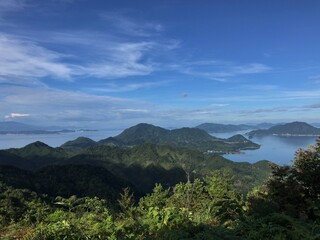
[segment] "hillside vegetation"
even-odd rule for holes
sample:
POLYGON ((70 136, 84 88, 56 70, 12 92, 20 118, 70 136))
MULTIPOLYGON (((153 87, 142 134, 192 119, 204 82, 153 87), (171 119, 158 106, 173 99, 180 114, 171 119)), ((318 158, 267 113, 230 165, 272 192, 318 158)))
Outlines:
POLYGON ((102 140, 99 143, 115 145, 130 146, 138 145, 144 143, 149 143, 161 145, 167 145, 175 147, 184 147, 194 149, 201 151, 206 151, 210 150, 218 152, 224 152, 237 151, 243 149, 255 149, 259 148, 259 145, 252 142, 244 137, 240 138, 236 141, 231 142, 226 139, 217 138, 212 136, 203 130, 196 128, 184 128, 169 130, 148 124, 142 123, 124 130, 120 135, 108 139, 102 140))
POLYGON ((319 178, 320 174, 320 138, 315 145, 307 150, 299 150, 291 167, 272 166, 272 176, 261 186, 255 188, 244 197, 238 190, 236 186, 237 180, 227 171, 213 171, 204 178, 197 178, 176 184, 169 189, 157 183, 152 192, 141 197, 134 197, 130 188, 119 189, 127 183, 111 174, 101 168, 77 165, 61 166, 53 166, 33 173, 12 167, 0 167, 0 239, 53 239, 58 240, 69 239, 73 240, 84 239, 219 239, 245 239, 254 240, 277 239, 298 240, 302 239, 313 240, 320 238, 320 216, 319 212, 320 200, 319 178), (71 195, 74 191, 79 196, 71 195), (105 184, 110 188, 102 188, 105 184), (113 199, 117 195, 117 202, 113 199))
POLYGON ((125 148, 100 144, 94 144, 93 146, 83 147, 59 148, 53 148, 41 142, 36 142, 19 149, 11 149, 0 152, 1 157, 0 164, 5 165, 11 165, 26 170, 37 171, 42 168, 47 166, 64 165, 88 165, 102 167, 125 180, 132 183, 139 191, 144 192, 151 191, 155 183, 160 183, 167 187, 172 186, 180 181, 184 181, 189 177, 204 177, 213 170, 224 169, 229 168, 237 178, 239 187, 245 192, 253 186, 262 182, 270 173, 267 160, 259 164, 237 163, 228 160, 219 155, 208 155, 195 150, 184 148, 176 148, 164 145, 146 144, 137 145, 131 148, 125 148))

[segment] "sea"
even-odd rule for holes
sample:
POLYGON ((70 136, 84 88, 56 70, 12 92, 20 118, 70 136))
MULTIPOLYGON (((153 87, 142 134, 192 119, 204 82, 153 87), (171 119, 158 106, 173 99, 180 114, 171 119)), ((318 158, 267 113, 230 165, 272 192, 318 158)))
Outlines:
POLYGON ((68 141, 73 140, 79 137, 87 137, 93 140, 97 141, 113 136, 115 136, 122 132, 122 130, 111 130, 107 130, 91 131, 84 131, 68 132, 56 134, 10 134, 0 135, 0 149, 16 148, 20 148, 26 145, 36 141, 40 141, 52 147, 59 147, 64 143, 68 141))
MULTIPOLYGON (((276 136, 255 136, 250 140, 261 145, 260 149, 252 150, 244 150, 239 154, 225 154, 224 157, 235 162, 247 162, 254 163, 260 160, 267 160, 275 163, 279 165, 291 165, 295 155, 295 153, 299 148, 305 149, 310 145, 314 145, 317 137, 300 137, 292 136, 288 137, 276 136)), ((82 136, 90 138, 96 141, 117 135, 123 131, 121 130, 109 130, 94 131, 92 132, 80 131, 67 133, 53 134, 42 134, 44 135, 34 134, 27 135, 21 134, 14 134, 0 135, 0 149, 19 148, 36 141, 41 141, 52 147, 59 147, 64 143, 82 136)), ((251 130, 243 131, 224 133, 213 133, 212 135, 221 138, 227 138, 239 133, 246 137, 245 133, 251 130)))
MULTIPOLYGON (((247 162, 254 163, 261 160, 266 160, 270 161, 279 165, 291 165, 294 159, 296 151, 299 149, 307 149, 309 145, 314 145, 316 141, 317 137, 293 136, 275 136, 272 135, 268 136, 253 136, 250 140, 256 143, 261 145, 259 149, 253 150, 243 150, 238 154, 225 154, 224 157, 230 160, 237 162, 247 162)), ((240 134, 246 137, 245 133, 251 130, 242 131, 225 133, 214 133, 210 135, 222 138, 227 138, 232 136, 236 134, 240 134)))

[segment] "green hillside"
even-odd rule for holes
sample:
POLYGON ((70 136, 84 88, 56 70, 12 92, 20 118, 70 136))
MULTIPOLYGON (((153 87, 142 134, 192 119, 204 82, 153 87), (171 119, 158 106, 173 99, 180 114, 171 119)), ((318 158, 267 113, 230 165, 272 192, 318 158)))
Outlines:
POLYGON ((169 130, 159 127, 148 124, 142 123, 135 126, 129 128, 125 130, 120 134, 111 139, 106 139, 99 142, 102 143, 107 144, 108 142, 116 144, 119 143, 123 145, 131 146, 138 145, 144 143, 148 143, 164 145, 169 145, 175 147, 183 147, 195 149, 201 151, 209 151, 224 152, 237 151, 242 149, 253 148, 259 148, 259 145, 254 143, 249 140, 240 143, 236 141, 230 142, 225 139, 220 139, 212 136, 203 130, 195 128, 184 128, 169 130))
MULTIPOLYGON (((38 141, 33 143, 29 144, 22 148, 16 148, 8 149, 7 152, 13 155, 24 159, 22 165, 18 164, 11 164, 19 167, 23 166, 24 169, 29 169, 31 170, 38 169, 45 166, 55 164, 59 162, 68 158, 70 154, 60 148, 53 148, 41 142, 38 141)), ((8 160, 8 158, 4 158, 6 159, 0 160, 0 163, 8 160)))
POLYGON ((114 203, 115 203, 119 193, 126 187, 130 187, 138 196, 140 193, 132 184, 113 174, 106 169, 101 167, 86 165, 63 165, 49 166, 35 172, 31 172, 10 166, 0 166, 0 182, 4 183, 5 185, 20 189, 28 189, 38 193, 39 194, 46 194, 52 197, 60 196, 68 198, 74 195, 78 197, 95 197, 104 198, 114 203))
MULTIPOLYGON (((11 165, 29 170, 36 171, 46 166, 55 165, 66 165, 70 164, 83 165, 88 165, 102 167, 133 184, 140 192, 147 192, 151 190, 155 183, 161 183, 165 186, 171 186, 181 181, 186 181, 188 177, 204 177, 212 171, 220 169, 229 169, 239 180, 238 184, 244 192, 248 191, 250 187, 261 183, 271 173, 267 163, 257 167, 251 164, 245 163, 236 163, 228 160, 218 155, 208 155, 196 150, 185 148, 177 148, 165 145, 157 145, 148 143, 135 146, 131 148, 124 148, 99 144, 74 151, 75 150, 64 150, 61 148, 53 148, 41 143, 37 142, 20 149, 10 149, 1 154, 5 157, 0 160, 0 164, 11 165)), ((240 142, 246 138, 236 137, 231 139, 240 142)))
MULTIPOLYGON (((263 160, 255 164, 243 163, 235 164, 222 158, 212 161, 213 165, 224 167, 219 171, 212 171, 203 178, 195 178, 169 186, 156 184, 150 193, 142 195, 130 183, 102 167, 83 165, 50 166, 34 173, 9 166, 0 166, 0 239, 24 239, 31 240, 70 239, 74 240, 85 239, 156 239, 160 240, 169 239, 210 239, 255 240, 278 239, 298 240, 302 239, 313 240, 318 239, 320 227, 319 222, 319 178, 320 166, 319 162, 320 138, 314 146, 306 150, 299 150, 295 158, 292 166, 272 166, 272 173, 262 186, 253 188, 244 198, 239 183, 239 174, 247 178, 255 170, 259 169, 252 177, 257 178, 269 162, 263 160), (132 189, 122 188, 128 186, 132 189)), ((167 177, 159 167, 150 164, 144 168, 132 163, 127 169, 132 169, 131 174, 135 172, 140 184, 149 184, 152 176, 161 176, 168 181, 168 176, 175 178, 179 172, 183 175, 186 168, 172 168, 167 177)), ((176 153, 172 148, 147 144, 131 150, 134 157, 146 152, 146 158, 170 155, 166 161, 170 162, 182 153, 180 148, 176 153)), ((103 146, 114 154, 129 155, 129 149, 119 151, 108 146, 103 146)), ((101 151, 101 148, 92 150, 101 151)))
POLYGON ((89 138, 83 137, 78 137, 77 139, 70 141, 69 141, 65 143, 60 146, 61 148, 71 150, 75 150, 92 146, 96 145, 97 143, 93 140, 89 138))

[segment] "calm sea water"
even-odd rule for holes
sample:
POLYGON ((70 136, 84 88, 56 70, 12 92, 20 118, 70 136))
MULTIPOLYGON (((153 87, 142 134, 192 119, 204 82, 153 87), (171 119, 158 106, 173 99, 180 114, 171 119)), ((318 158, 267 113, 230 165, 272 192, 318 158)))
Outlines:
POLYGON ((101 130, 103 131, 87 132, 76 132, 68 133, 41 135, 36 135, 38 134, 32 135, 14 134, 4 135, 0 135, 0 149, 19 148, 36 141, 40 141, 45 143, 50 146, 57 147, 70 140, 73 140, 81 136, 90 138, 96 141, 107 138, 107 137, 114 136, 118 135, 123 130, 101 130))
MULTIPOLYGON (((261 145, 260 149, 254 150, 247 150, 241 151, 245 154, 227 154, 223 156, 229 159, 238 162, 248 162, 252 163, 256 162, 260 160, 268 160, 277 164, 282 165, 291 165, 293 159, 296 151, 300 148, 306 149, 310 145, 314 145, 317 137, 291 137, 269 136, 261 136, 259 137, 254 137, 250 140, 261 145)), ((243 134, 249 131, 241 132, 237 132, 218 134, 211 134, 218 137, 226 138, 236 134, 243 134)))

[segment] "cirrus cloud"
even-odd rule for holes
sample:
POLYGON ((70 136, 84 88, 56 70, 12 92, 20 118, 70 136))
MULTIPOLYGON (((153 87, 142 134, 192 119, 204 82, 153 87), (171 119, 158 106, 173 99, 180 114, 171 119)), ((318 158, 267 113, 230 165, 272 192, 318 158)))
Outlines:
POLYGON ((10 113, 10 114, 5 116, 5 119, 10 119, 23 117, 27 117, 32 116, 30 114, 20 113, 10 113))

